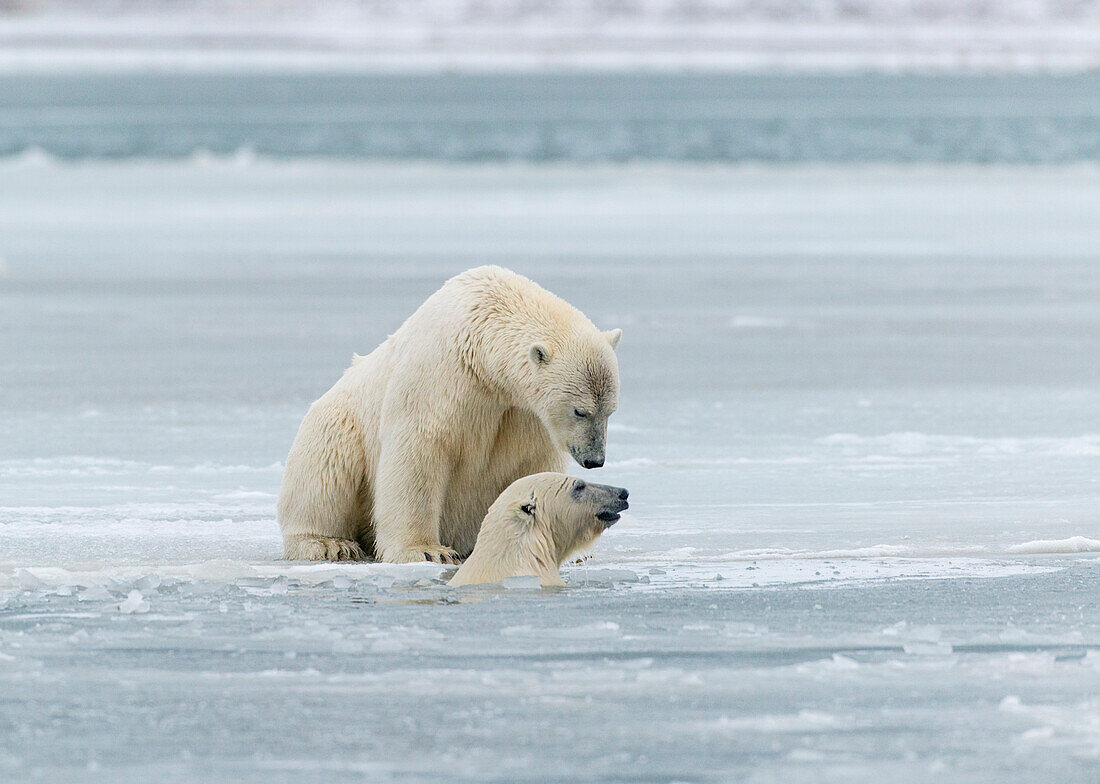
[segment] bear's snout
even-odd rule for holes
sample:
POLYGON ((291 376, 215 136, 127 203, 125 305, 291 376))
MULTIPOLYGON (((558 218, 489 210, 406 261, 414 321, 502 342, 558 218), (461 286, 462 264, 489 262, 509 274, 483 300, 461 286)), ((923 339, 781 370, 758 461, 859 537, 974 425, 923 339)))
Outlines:
POLYGON ((599 468, 605 465, 605 450, 603 437, 591 437, 586 439, 584 444, 571 446, 569 451, 577 464, 587 469, 599 468))
POLYGON ((601 505, 601 510, 596 514, 597 519, 604 523, 606 528, 611 526, 620 519, 620 513, 630 507, 627 501, 629 493, 625 488, 606 486, 594 486, 612 496, 601 505))
POLYGON ((629 507, 627 500, 629 496, 629 491, 625 488, 606 486, 612 497, 608 505, 617 511, 621 511, 629 507))

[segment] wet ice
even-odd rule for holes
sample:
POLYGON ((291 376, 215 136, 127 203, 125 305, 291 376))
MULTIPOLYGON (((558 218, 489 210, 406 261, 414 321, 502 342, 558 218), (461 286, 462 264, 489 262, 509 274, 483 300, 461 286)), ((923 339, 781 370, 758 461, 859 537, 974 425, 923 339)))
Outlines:
POLYGON ((0 528, 0 776, 75 781, 294 780, 321 770, 330 781, 447 778, 458 781, 659 780, 848 780, 1095 781, 1094 693, 1100 691, 1097 545, 1100 288, 1095 270, 1098 181, 1085 169, 852 168, 450 167, 254 161, 238 166, 162 163, 0 164, 0 217, 0 330, 0 528), (439 565, 282 563, 274 509, 282 462, 306 405, 332 383, 353 353, 371 349, 448 275, 483 261, 506 263, 573 301, 603 326, 622 326, 622 397, 601 479, 630 487, 635 505, 581 563, 563 567, 566 589, 543 591, 524 579, 454 590, 439 565))

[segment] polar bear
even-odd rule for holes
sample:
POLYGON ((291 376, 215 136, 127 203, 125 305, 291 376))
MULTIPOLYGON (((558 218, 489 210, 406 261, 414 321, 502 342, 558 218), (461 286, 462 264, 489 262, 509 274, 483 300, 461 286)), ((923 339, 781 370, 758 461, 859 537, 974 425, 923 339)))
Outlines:
POLYGON ((513 480, 536 472, 564 470, 567 454, 587 469, 603 466, 608 418, 617 408, 619 381, 615 351, 621 330, 600 331, 580 311, 522 276, 496 266, 471 269, 449 280, 367 357, 356 356, 340 380, 308 409, 288 456, 276 509, 287 559, 360 560, 370 557, 397 563, 423 560, 456 564, 473 549, 482 518, 492 502, 513 480))
POLYGON ((564 585, 559 573, 560 565, 574 553, 592 544, 596 538, 619 519, 620 513, 629 507, 627 489, 591 483, 555 472, 543 472, 514 481, 492 505, 482 523, 473 552, 450 580, 449 585, 457 586, 499 581, 507 577, 537 575, 543 587, 564 585))

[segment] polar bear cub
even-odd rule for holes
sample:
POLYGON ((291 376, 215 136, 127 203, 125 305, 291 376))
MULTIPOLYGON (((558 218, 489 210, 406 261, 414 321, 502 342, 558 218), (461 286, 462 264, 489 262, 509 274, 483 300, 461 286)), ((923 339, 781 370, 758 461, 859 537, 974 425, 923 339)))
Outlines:
POLYGON ((508 577, 530 575, 538 576, 542 586, 563 586, 558 568, 570 555, 588 546, 619 519, 621 512, 628 508, 628 491, 623 488, 591 483, 559 473, 543 472, 518 479, 508 486, 490 507, 483 521, 472 553, 450 581, 450 585, 457 586, 499 581, 508 577))

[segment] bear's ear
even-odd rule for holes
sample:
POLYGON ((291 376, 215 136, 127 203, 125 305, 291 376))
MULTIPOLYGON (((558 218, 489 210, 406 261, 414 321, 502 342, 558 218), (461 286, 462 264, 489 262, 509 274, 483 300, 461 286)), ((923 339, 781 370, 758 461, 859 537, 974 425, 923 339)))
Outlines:
POLYGON ((603 333, 613 349, 616 349, 621 338, 622 333, 621 329, 617 328, 610 330, 603 333))
POLYGON ((529 358, 532 364, 538 367, 548 364, 552 355, 551 351, 547 345, 538 341, 530 346, 529 351, 529 358))
POLYGON ((519 507, 520 512, 528 516, 533 516, 535 512, 536 506, 533 498, 519 507))

